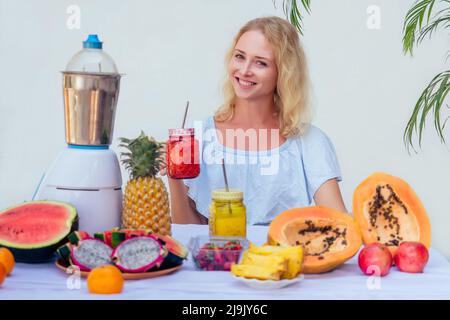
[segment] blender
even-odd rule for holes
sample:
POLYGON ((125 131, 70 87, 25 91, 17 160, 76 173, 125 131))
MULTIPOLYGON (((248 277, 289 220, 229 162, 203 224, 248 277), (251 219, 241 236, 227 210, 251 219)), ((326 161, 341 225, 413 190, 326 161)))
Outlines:
POLYGON ((89 35, 87 40, 83 42, 83 49, 74 55, 63 72, 63 86, 66 148, 62 150, 49 170, 44 176, 39 185, 33 200, 56 200, 69 203, 77 207, 79 218, 79 229, 90 233, 99 232, 120 226, 122 206, 122 178, 118 159, 116 155, 109 147, 112 141, 115 115, 119 91, 121 77, 112 58, 103 51, 102 44, 97 35, 89 35))

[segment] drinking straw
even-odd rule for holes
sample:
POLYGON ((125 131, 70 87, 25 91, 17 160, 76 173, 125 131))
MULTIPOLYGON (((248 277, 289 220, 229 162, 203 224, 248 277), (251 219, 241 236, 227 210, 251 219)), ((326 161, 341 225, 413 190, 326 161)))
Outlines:
MULTIPOLYGON (((227 179, 226 170, 224 161, 222 158, 222 168, 225 184, 226 192, 229 192, 228 180, 227 179)), ((230 215, 232 214, 231 205, 232 204, 228 203, 228 207, 230 215)))
POLYGON ((229 192, 228 180, 227 179, 226 170, 223 158, 222 161, 222 166, 223 174, 225 182, 226 191, 229 192))
POLYGON ((189 105, 189 101, 187 101, 187 104, 186 104, 184 116, 182 124, 182 129, 184 129, 185 123, 187 116, 189 105))

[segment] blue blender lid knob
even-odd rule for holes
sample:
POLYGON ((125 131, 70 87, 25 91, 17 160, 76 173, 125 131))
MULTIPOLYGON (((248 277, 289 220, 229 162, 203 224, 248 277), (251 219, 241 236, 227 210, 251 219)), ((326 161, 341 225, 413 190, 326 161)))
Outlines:
POLYGON ((86 41, 83 42, 83 48, 87 48, 102 49, 102 43, 99 39, 97 34, 90 34, 86 40, 86 41))

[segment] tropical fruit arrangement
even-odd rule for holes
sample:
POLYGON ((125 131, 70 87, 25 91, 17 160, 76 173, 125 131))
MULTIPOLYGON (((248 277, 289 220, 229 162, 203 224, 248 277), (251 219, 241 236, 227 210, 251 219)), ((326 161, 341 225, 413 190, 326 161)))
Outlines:
MULTIPOLYGON (((268 246, 259 247, 274 253, 276 248, 303 248, 303 263, 302 272, 306 274, 328 272, 338 267, 357 254, 363 242, 365 245, 358 255, 358 264, 363 274, 385 276, 394 264, 402 272, 418 273, 423 272, 429 257, 428 251, 431 239, 431 229, 428 217, 423 205, 411 187, 401 179, 385 173, 375 173, 363 181, 354 191, 353 204, 354 218, 346 213, 342 213, 330 208, 318 206, 291 209, 281 213, 271 222, 268 232, 268 246)), ((265 259, 252 254, 255 249, 251 246, 248 252, 244 253, 241 263, 232 266, 233 274, 249 278, 262 279, 281 279, 283 272, 283 261, 270 256, 265 259)))
POLYGON ((431 241, 431 226, 424 206, 409 184, 400 178, 384 173, 377 172, 366 179, 355 189, 353 200, 353 209, 356 220, 360 228, 365 246, 361 251, 358 258, 359 267, 364 274, 376 274, 383 277, 388 274, 392 265, 396 265, 399 271, 413 273, 419 273, 423 271, 428 261, 429 255, 428 251, 431 241))
POLYGON ((134 139, 120 138, 121 144, 119 145, 128 151, 122 153, 122 162, 130 174, 130 179, 126 186, 123 202, 122 223, 122 228, 133 229, 148 229, 156 233, 163 235, 171 235, 171 221, 169 201, 169 197, 165 185, 161 178, 156 176, 163 160, 164 144, 156 141, 154 138, 146 136, 142 131, 140 136, 134 139))
MULTIPOLYGON (((220 244, 211 241, 190 247, 195 265, 202 270, 231 270, 232 275, 248 279, 271 280, 296 279, 300 274, 321 273, 328 272, 340 266, 358 253, 358 266, 363 274, 385 276, 395 267, 402 272, 417 273, 424 272, 429 256, 431 237, 431 226, 425 209, 415 192, 403 179, 379 172, 368 177, 356 187, 353 197, 353 216, 327 207, 317 206, 290 209, 279 214, 269 225, 266 245, 259 246, 230 240, 220 244)), ((91 293, 118 293, 122 291, 124 276, 128 274, 139 274, 171 269, 181 265, 188 255, 188 249, 172 237, 168 195, 163 183, 156 175, 161 156, 162 144, 142 134, 134 140, 122 139, 122 145, 130 151, 123 154, 124 162, 131 174, 131 179, 126 188, 123 205, 123 226, 91 235, 78 229, 78 217, 76 209, 69 204, 55 201, 31 201, 0 211, 0 285, 13 270, 15 262, 37 263, 46 262, 53 258, 56 250, 63 267, 76 266, 81 271, 88 272, 88 286, 91 293)))
POLYGON ((162 270, 180 266, 187 257, 188 251, 183 245, 173 238, 169 236, 156 234, 149 230, 138 230, 117 229, 107 231, 103 233, 96 233, 93 237, 87 233, 82 231, 77 231, 72 233, 68 236, 69 242, 57 249, 57 252, 64 266, 76 266, 82 271, 89 272, 94 269, 106 265, 112 265, 116 267, 124 273, 141 273, 162 270))

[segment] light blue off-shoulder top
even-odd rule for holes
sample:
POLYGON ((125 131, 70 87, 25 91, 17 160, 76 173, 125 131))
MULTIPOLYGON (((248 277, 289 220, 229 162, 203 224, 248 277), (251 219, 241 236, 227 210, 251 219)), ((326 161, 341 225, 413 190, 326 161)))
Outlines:
POLYGON ((205 217, 209 217, 209 206, 211 202, 211 192, 216 189, 221 189, 225 187, 221 163, 225 163, 229 187, 235 189, 244 191, 244 201, 247 211, 247 225, 268 224, 280 213, 290 208, 310 206, 316 191, 323 183, 330 179, 342 180, 341 173, 334 146, 325 133, 311 124, 305 134, 291 137, 278 147, 264 151, 248 151, 226 147, 219 141, 213 117, 209 117, 205 120, 194 122, 195 133, 200 145, 200 175, 193 179, 185 179, 184 183, 188 188, 188 195, 196 204, 197 211, 205 217))

